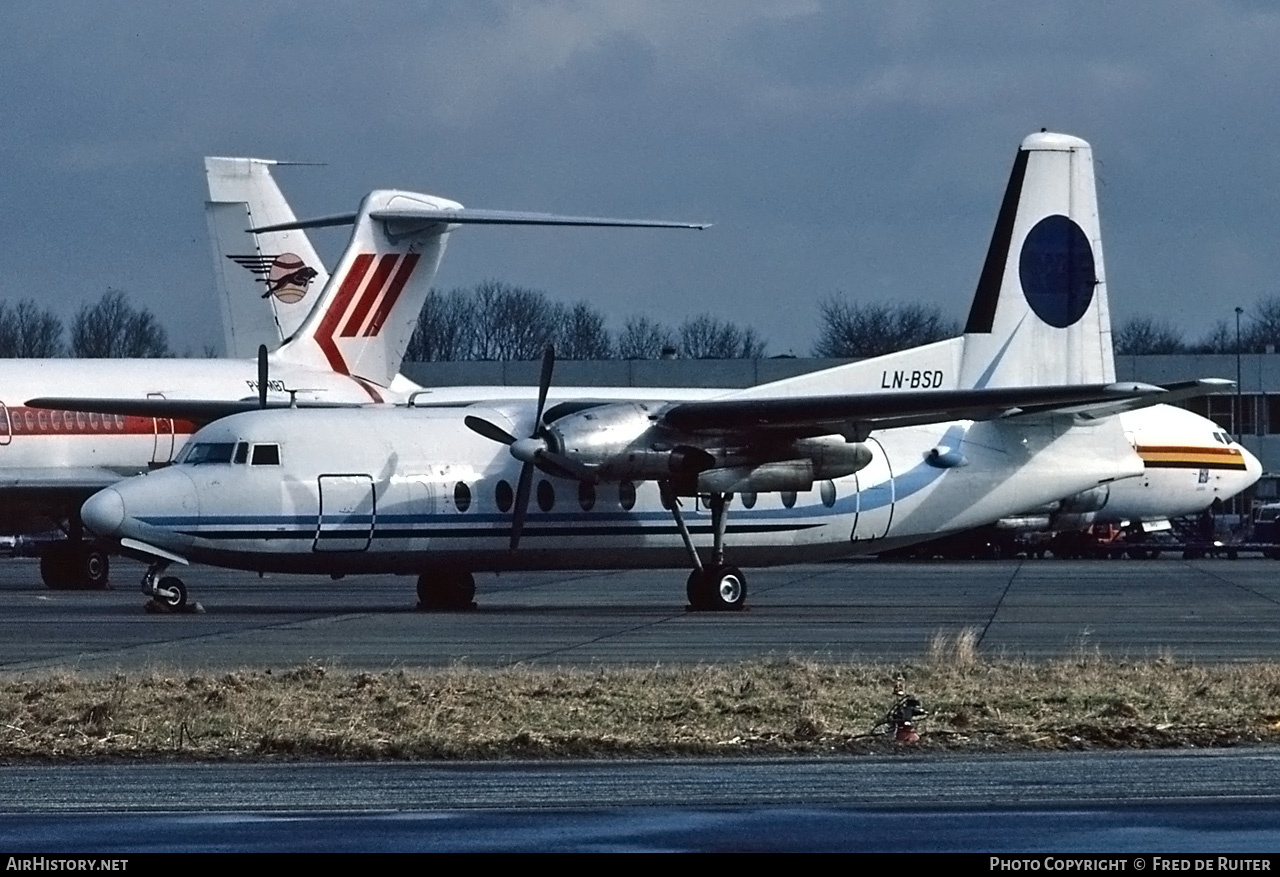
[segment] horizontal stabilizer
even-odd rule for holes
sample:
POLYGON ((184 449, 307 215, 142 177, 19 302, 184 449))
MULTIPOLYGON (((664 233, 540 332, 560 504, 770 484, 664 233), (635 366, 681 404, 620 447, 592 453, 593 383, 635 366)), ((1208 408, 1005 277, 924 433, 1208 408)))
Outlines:
MULTIPOLYGON (((551 214, 477 209, 436 209, 415 207, 371 211, 369 215, 372 220, 399 223, 437 223, 455 225, 517 225, 540 226, 664 228, 705 229, 710 227, 710 223, 695 223, 640 219, 626 219, 555 215, 551 214)), ((337 226, 355 224, 357 212, 248 229, 251 234, 337 226)))

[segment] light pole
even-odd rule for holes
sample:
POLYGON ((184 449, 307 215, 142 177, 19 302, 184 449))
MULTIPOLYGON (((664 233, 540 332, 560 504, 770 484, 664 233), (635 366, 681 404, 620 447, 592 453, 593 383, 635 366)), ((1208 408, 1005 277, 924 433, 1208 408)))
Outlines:
POLYGON ((1237 379, 1236 384, 1236 409, 1233 417, 1237 443, 1240 443, 1242 434, 1240 423, 1243 413, 1241 379, 1241 352, 1240 319, 1244 309, 1238 306, 1235 309, 1236 323, 1236 342, 1235 346, 1237 379))

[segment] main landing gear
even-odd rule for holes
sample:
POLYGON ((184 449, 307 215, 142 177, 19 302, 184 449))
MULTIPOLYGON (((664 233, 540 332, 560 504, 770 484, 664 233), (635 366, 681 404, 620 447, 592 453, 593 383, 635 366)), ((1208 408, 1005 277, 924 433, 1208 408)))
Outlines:
POLYGON ((475 586, 474 577, 469 571, 446 569, 420 575, 417 581, 418 608, 425 610, 442 611, 453 611, 475 609, 475 586))
POLYGON ((109 575, 109 555, 99 546, 91 541, 69 540, 54 543, 46 547, 40 558, 40 568, 42 580, 46 587, 52 589, 73 589, 100 590, 108 587, 109 575))
POLYGON ((180 578, 160 575, 168 566, 168 562, 156 562, 148 570, 142 580, 142 592, 151 598, 157 610, 173 612, 198 611, 197 604, 189 604, 189 596, 187 588, 180 578))
POLYGON ((690 609, 694 611, 737 611, 744 608, 747 595, 746 577, 741 570, 724 562, 724 540, 727 523, 727 506, 733 494, 711 493, 709 504, 712 512, 713 542, 711 562, 704 565, 695 548, 680 509, 679 499, 668 482, 660 482, 660 488, 664 503, 671 512, 694 567, 688 579, 686 591, 690 609))

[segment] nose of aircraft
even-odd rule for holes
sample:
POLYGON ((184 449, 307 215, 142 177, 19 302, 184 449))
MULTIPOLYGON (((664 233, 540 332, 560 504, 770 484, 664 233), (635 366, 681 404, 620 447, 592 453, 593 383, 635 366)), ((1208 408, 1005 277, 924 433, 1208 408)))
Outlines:
POLYGON ((1246 469, 1247 480, 1242 489, 1249 487, 1258 481, 1262 473, 1262 465, 1258 458, 1241 445, 1240 450, 1245 463, 1246 469))
POLYGON ((81 507, 81 519, 90 530, 99 536, 104 537, 116 536, 125 519, 125 508, 122 496, 115 488, 106 488, 90 497, 81 507))
POLYGON ((178 466, 124 480, 91 496, 81 507, 81 519, 88 528, 100 537, 115 538, 127 537, 151 542, 168 541, 175 520, 198 515, 199 506, 193 481, 178 466))

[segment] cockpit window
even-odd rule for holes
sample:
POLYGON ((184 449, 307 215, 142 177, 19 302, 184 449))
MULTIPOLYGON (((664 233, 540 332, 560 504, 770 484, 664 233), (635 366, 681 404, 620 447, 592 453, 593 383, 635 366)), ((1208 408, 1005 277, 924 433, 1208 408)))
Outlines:
POLYGON ((280 465, 280 457, 279 446, 276 444, 257 444, 253 446, 252 461, 252 465, 280 465))
POLYGON ((234 463, 238 464, 242 464, 246 462, 248 454, 249 446, 247 442, 241 442, 236 445, 236 448, 234 458, 234 463))
POLYGON ((198 443, 193 445, 181 462, 186 465, 197 465, 207 463, 230 463, 232 460, 235 444, 227 441, 227 443, 198 443))

